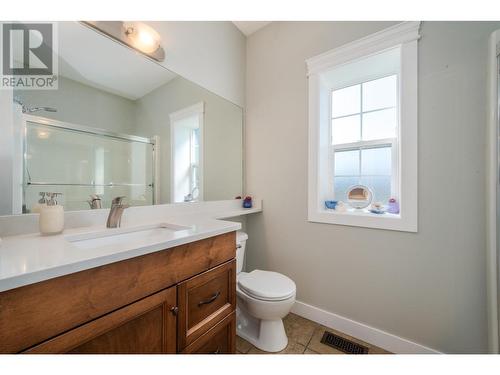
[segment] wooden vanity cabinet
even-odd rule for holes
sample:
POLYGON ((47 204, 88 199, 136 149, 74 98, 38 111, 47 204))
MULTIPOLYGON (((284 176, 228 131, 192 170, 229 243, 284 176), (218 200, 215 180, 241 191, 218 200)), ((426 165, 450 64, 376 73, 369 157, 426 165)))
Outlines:
POLYGON ((0 293, 0 353, 90 353, 94 354, 171 353, 235 353, 236 265, 236 244, 235 231, 203 240, 48 280, 0 293))
POLYGON ((61 353, 84 354, 141 354, 176 353, 176 316, 172 313, 176 305, 176 288, 175 286, 138 301, 46 341, 25 351, 25 353, 61 353))

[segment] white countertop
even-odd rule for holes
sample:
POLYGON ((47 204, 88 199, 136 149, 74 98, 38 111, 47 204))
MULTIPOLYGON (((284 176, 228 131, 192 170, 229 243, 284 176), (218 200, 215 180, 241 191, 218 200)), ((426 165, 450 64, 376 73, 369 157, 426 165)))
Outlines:
MULTIPOLYGON (((214 219, 242 215, 241 209, 223 212, 215 212, 211 215, 195 213, 180 215, 173 218, 169 215, 164 219, 124 225, 123 230, 139 225, 158 224, 162 222, 189 227, 189 229, 170 231, 150 237, 146 237, 123 245, 110 245, 86 249, 78 247, 67 239, 72 236, 85 233, 105 231, 105 225, 77 228, 65 230, 62 234, 50 236, 43 236, 38 233, 3 237, 0 246, 0 292, 76 272, 135 257, 241 229, 241 223, 214 219)), ((245 210, 244 214, 262 211, 260 207, 256 209, 245 210)))

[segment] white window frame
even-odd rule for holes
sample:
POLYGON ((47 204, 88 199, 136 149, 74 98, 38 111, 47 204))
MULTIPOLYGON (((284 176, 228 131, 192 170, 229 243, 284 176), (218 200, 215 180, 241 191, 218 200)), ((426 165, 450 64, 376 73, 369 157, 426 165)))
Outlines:
MULTIPOLYGON (((171 145, 170 156, 170 199, 173 204, 175 201, 175 149, 173 144, 176 130, 176 123, 180 120, 184 119, 188 117, 197 116, 199 125, 199 162, 198 166, 199 170, 199 182, 197 200, 202 202, 204 199, 204 156, 204 110, 205 112, 204 102, 200 102, 193 105, 170 114, 169 113, 170 127, 170 141, 171 145)), ((191 178, 191 170, 190 172, 190 180, 191 178)))
MULTIPOLYGON (((194 162, 193 159, 193 154, 192 156, 193 151, 194 135, 195 129, 191 129, 190 140, 191 161, 190 172, 190 187, 192 191, 196 186, 200 190, 200 170, 201 172, 200 163, 200 157, 198 161, 199 162, 194 162), (196 168, 197 170, 198 168, 197 176, 198 174, 198 184, 196 184, 195 177, 194 177, 196 168)), ((200 149, 201 147, 201 141, 200 137, 201 133, 201 129, 198 134, 199 141, 198 142, 200 149)))
POLYGON ((420 22, 404 22, 307 60, 309 88, 309 137, 308 170, 308 221, 315 222, 403 231, 418 232, 417 199, 418 168, 417 161, 417 138, 418 134, 417 105, 418 45, 420 22), (323 78, 323 74, 345 64, 371 56, 393 48, 400 48, 400 66, 398 74, 399 103, 398 108, 399 121, 398 136, 393 141, 393 166, 397 169, 392 178, 396 180, 390 185, 397 189, 400 207, 400 215, 389 214, 377 215, 358 210, 354 211, 340 212, 326 209, 323 202, 332 198, 333 192, 333 181, 331 129, 331 95, 332 89, 323 78))

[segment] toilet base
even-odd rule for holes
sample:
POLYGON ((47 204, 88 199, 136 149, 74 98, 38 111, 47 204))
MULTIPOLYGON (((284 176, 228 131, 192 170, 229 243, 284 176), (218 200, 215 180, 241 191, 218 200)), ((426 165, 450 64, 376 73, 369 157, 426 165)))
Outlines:
POLYGON ((237 308, 237 335, 246 340, 259 349, 268 352, 278 352, 286 348, 288 341, 285 331, 282 319, 270 320, 257 319, 257 318, 251 316, 242 309, 237 308))

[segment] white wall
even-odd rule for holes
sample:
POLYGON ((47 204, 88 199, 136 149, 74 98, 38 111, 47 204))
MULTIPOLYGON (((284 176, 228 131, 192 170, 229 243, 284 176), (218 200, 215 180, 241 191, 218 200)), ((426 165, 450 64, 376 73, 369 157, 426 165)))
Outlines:
POLYGON ((248 217, 248 268, 271 269, 288 275, 297 282, 298 300, 441 351, 453 353, 487 352, 487 333, 485 275, 485 203, 486 79, 488 35, 500 26, 500 22, 424 22, 422 28, 419 49, 419 232, 415 234, 307 222, 307 85, 305 59, 389 26, 389 22, 275 22, 249 37, 247 46, 246 165, 247 191, 265 201, 264 214, 248 217))
POLYGON ((229 21, 211 22, 189 21, 176 22, 170 21, 152 21, 147 23, 154 28, 162 36, 162 45, 166 53, 165 61, 161 64, 176 73, 192 81, 242 107, 245 102, 244 94, 245 90, 245 56, 246 40, 243 34, 229 21))

